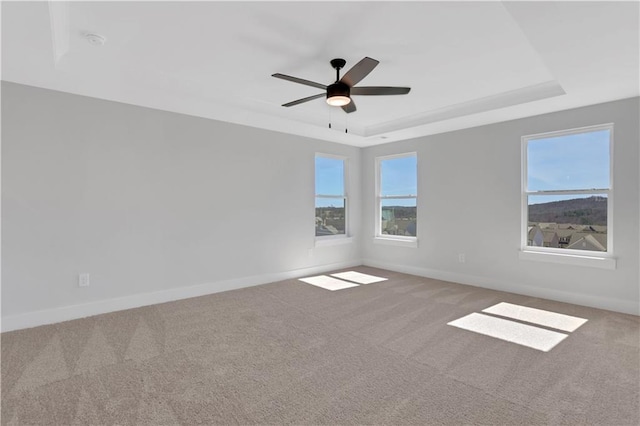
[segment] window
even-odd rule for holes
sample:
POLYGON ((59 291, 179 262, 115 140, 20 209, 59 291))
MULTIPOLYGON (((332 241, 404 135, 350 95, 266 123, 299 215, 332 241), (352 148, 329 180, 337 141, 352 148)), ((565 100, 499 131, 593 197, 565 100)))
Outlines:
POLYGON ((547 252, 553 254, 578 254, 582 256, 606 256, 611 254, 612 248, 611 218, 612 208, 611 156, 612 148, 613 125, 602 125, 584 128, 523 137, 523 192, 522 203, 523 227, 522 232, 523 250, 547 252))
POLYGON ((402 241, 415 242, 417 234, 417 157, 416 152, 394 156, 380 157, 376 159, 377 179, 376 234, 377 238, 402 241))
POLYGON ((323 154, 317 154, 315 158, 315 233, 316 237, 324 237, 347 236, 347 197, 345 189, 346 175, 346 160, 341 157, 336 157, 323 154))

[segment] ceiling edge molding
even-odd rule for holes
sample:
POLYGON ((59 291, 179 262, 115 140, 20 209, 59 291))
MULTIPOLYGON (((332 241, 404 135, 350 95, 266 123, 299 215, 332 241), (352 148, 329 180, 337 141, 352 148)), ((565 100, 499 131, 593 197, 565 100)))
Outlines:
POLYGON ((465 102, 394 120, 369 126, 365 130, 366 137, 397 131, 441 121, 470 115, 535 101, 567 94, 556 80, 549 81, 465 102))
POLYGON ((48 5, 51 28, 54 65, 57 68, 61 58, 69 51, 70 39, 69 10, 69 2, 65 1, 48 0, 48 5))

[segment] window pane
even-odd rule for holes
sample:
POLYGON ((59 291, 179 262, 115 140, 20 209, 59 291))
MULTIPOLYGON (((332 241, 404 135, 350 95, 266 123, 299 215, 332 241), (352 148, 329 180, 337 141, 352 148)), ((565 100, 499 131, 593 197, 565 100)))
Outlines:
POLYGON ((609 166, 610 162, 609 153, 610 133, 608 129, 577 134, 530 140, 527 144, 527 183, 529 191, 552 190, 598 189, 609 189, 609 166))
POLYGON ((338 235, 345 234, 346 217, 345 216, 345 200, 342 198, 316 198, 316 216, 315 220, 316 224, 316 236, 338 235))
POLYGON ((316 195, 344 195, 344 160, 315 156, 315 191, 316 195))
POLYGON ((608 200, 606 194, 596 195, 528 195, 528 214, 527 245, 606 252, 607 248, 607 206, 608 200))
POLYGON ((412 236, 416 236, 417 214, 416 201, 415 197, 410 199, 385 199, 381 200, 381 233, 389 235, 412 236))
POLYGON ((413 155, 405 157, 381 160, 380 164, 381 184, 381 195, 385 196, 392 195, 417 195, 417 157, 413 155))

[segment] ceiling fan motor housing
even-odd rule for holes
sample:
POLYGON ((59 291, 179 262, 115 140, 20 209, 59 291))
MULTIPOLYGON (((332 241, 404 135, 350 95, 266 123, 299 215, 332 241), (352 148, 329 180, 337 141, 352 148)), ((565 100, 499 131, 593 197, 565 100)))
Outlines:
POLYGON ((327 99, 339 96, 350 98, 350 87, 346 84, 342 82, 337 82, 332 84, 327 87, 327 99))

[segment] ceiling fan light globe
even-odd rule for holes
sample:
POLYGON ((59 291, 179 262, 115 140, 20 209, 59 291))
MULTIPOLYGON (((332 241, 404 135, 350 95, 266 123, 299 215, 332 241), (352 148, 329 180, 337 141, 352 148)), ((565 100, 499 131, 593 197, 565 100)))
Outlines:
POLYGON ((326 99, 327 103, 332 106, 343 106, 349 104, 351 101, 350 97, 346 96, 336 95, 338 96, 333 96, 326 99))

